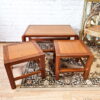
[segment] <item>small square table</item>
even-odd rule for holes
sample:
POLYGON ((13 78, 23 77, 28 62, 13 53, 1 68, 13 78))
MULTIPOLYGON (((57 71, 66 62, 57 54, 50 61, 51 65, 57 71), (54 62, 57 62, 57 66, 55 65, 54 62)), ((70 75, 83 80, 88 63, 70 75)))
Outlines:
POLYGON ((59 78, 59 73, 66 72, 84 72, 83 77, 84 75, 84 79, 87 79, 88 77, 92 62, 93 62, 93 56, 91 52, 83 42, 84 41, 78 40, 54 40, 55 52, 56 57, 55 60, 55 68, 56 80, 60 79, 59 78), (81 61, 84 66, 84 68, 60 68, 60 60, 61 58, 65 58, 66 57, 77 58, 81 61), (83 62, 81 58, 83 57, 86 57, 87 58, 86 63, 83 62))
POLYGON ((3 49, 4 53, 4 63, 5 67, 9 80, 10 84, 13 90, 14 88, 15 90, 16 86, 15 81, 21 79, 22 79, 35 74, 41 73, 42 78, 46 77, 45 76, 45 56, 43 52, 40 48, 35 41, 31 41, 33 42, 28 42, 13 44, 4 46, 4 51, 3 49), (16 64, 17 64, 28 61, 33 61, 33 60, 37 61, 37 62, 39 65, 40 69, 36 71, 32 72, 16 77, 13 76, 12 66, 16 64))

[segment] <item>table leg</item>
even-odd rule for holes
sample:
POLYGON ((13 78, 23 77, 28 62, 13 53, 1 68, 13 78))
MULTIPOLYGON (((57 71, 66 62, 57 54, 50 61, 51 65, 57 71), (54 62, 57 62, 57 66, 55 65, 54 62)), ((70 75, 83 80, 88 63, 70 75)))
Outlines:
POLYGON ((26 40, 26 38, 23 34, 22 38, 22 42, 25 42, 26 40))
POLYGON ((53 63, 55 63, 56 53, 55 54, 55 50, 54 48, 53 55, 53 63))
POLYGON ((32 40, 30 36, 29 39, 30 42, 32 40))
POLYGON ((15 89, 16 87, 15 81, 13 75, 11 68, 11 65, 10 67, 7 63, 5 66, 5 67, 7 74, 7 75, 9 79, 10 84, 12 89, 15 89))
POLYGON ((41 73, 42 78, 45 78, 45 55, 44 55, 40 57, 40 61, 41 73))
POLYGON ((56 80, 59 80, 60 66, 60 57, 56 56, 55 67, 56 80))
POLYGON ((93 61, 94 56, 93 58, 93 56, 89 56, 86 63, 85 70, 84 74, 83 75, 84 79, 87 79, 90 71, 91 65, 93 61))

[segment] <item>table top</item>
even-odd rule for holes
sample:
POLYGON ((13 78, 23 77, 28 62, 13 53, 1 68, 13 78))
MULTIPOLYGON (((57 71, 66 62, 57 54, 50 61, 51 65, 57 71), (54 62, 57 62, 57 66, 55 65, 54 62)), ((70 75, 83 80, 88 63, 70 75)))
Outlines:
POLYGON ((4 59, 5 63, 13 62, 16 61, 24 59, 30 58, 43 54, 42 50, 41 50, 37 44, 33 41, 34 42, 26 42, 22 43, 10 44, 11 45, 4 46, 4 59))
POLYGON ((83 41, 79 40, 54 40, 54 44, 57 57, 58 56, 68 56, 66 57, 71 56, 73 57, 74 56, 90 56, 88 55, 92 54, 85 44, 84 45, 83 41))
POLYGON ((41 37, 51 37, 60 36, 58 37, 65 36, 76 36, 75 32, 71 26, 69 25, 29 25, 27 29, 28 30, 26 30, 24 35, 27 36, 41 37))

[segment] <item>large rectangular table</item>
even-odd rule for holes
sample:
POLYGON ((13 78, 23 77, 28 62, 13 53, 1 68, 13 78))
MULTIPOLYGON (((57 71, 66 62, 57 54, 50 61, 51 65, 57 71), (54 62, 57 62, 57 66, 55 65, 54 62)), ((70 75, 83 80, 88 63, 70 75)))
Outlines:
POLYGON ((24 34, 22 37, 22 40, 23 42, 27 40, 28 37, 29 40, 33 38, 35 40, 49 40, 53 39, 54 40, 60 38, 66 38, 66 39, 71 37, 75 37, 73 38, 78 39, 78 36, 70 25, 29 25, 24 34))

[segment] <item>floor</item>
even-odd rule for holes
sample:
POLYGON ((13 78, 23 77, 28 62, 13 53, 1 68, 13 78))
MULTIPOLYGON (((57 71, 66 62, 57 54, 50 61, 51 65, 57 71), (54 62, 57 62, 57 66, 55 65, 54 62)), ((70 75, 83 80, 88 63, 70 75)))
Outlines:
MULTIPOLYGON (((20 82, 22 81, 18 81, 17 83, 18 85, 16 89, 12 90, 10 87, 8 79, 6 73, 3 62, 3 45, 6 45, 10 43, 0 43, 0 100, 20 100, 24 99, 25 100, 29 99, 30 100, 47 100, 45 99, 50 100, 100 100, 100 88, 75 88, 59 89, 30 89, 26 88, 26 89, 19 88, 20 82)), ((17 75, 21 74, 22 70, 24 69, 23 66, 26 63, 22 63, 24 64, 14 66, 14 70, 15 69, 17 70, 13 72, 15 73, 13 74, 17 75)))

